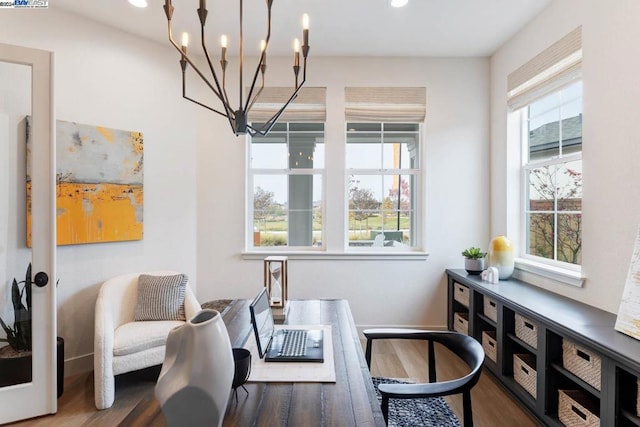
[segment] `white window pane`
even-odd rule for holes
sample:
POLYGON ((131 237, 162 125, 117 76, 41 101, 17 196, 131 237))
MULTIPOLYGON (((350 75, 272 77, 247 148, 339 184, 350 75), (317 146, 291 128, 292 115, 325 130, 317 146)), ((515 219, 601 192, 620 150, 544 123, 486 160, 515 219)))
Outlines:
POLYGON ((582 213, 574 213, 570 214, 558 214, 558 228, 557 257, 559 261, 580 265, 581 263, 581 241, 582 217, 582 213))
POLYGON ((546 166, 544 167, 536 168, 529 171, 527 183, 528 195, 528 207, 530 211, 555 211, 556 166, 546 166))
POLYGON ((528 136, 529 158, 532 161, 541 160, 556 157, 560 154, 559 148, 560 134, 559 121, 560 111, 557 107, 538 116, 534 116, 530 115, 528 136))
POLYGON ((568 162, 559 166, 556 176, 556 180, 558 204, 558 211, 571 211, 582 212, 582 160, 576 160, 578 161, 568 162))
POLYGON ((554 260, 555 242, 555 237, 554 233, 555 225, 555 217, 553 213, 531 213, 527 215, 527 253, 533 255, 554 260))
POLYGON ((361 134, 357 136, 348 136, 346 148, 346 165, 347 169, 380 169, 382 164, 382 147, 380 134, 361 134))
POLYGON ((254 169, 283 169, 287 168, 288 162, 288 158, 286 138, 286 134, 274 132, 265 137, 253 136, 250 148, 251 152, 250 167, 254 169))
POLYGON ((274 176, 270 175, 255 175, 253 178, 254 183, 253 194, 253 220, 254 242, 254 246, 287 246, 288 238, 287 193, 287 177, 283 175, 274 176))
POLYGON ((388 169, 409 169, 414 168, 417 163, 418 147, 417 141, 418 139, 418 134, 384 133, 383 160, 383 168, 388 169))

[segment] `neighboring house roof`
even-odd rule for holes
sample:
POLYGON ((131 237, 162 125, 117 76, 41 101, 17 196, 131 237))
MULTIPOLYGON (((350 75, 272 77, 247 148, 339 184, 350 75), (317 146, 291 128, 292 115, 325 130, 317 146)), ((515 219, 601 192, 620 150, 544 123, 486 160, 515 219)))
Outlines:
MULTIPOLYGON (((531 152, 537 152, 558 148, 559 130, 559 121, 548 123, 530 131, 529 136, 529 143, 531 152)), ((582 114, 579 115, 562 120, 562 131, 563 147, 582 144, 582 114)))

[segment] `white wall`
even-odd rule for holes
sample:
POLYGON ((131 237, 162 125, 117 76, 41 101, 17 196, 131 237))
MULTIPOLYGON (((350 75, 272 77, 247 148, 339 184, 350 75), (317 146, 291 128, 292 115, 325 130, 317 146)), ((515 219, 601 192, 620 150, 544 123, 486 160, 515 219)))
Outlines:
POLYGON ((55 104, 58 119, 121 129, 143 131, 144 137, 144 236, 142 241, 68 246, 58 247, 58 332, 66 341, 67 374, 92 367, 94 307, 99 286, 105 279, 122 273, 163 269, 172 269, 188 273, 196 286, 196 174, 195 167, 198 109, 180 101, 180 73, 174 52, 167 48, 51 8, 37 11, 5 10, 0 14, 0 42, 55 51, 55 104))
MULTIPOLYGON (((327 87, 326 150, 340 160, 344 142, 344 86, 425 86, 427 90, 427 115, 424 128, 424 151, 426 178, 425 222, 426 250, 431 254, 426 261, 365 261, 314 259, 289 261, 289 293, 291 298, 346 298, 349 302, 357 325, 394 325, 440 327, 446 326, 446 284, 444 268, 463 266, 461 250, 471 245, 486 247, 489 240, 488 225, 489 143, 488 138, 489 66, 487 58, 377 58, 309 57, 308 85, 327 87)), ((244 225, 245 139, 233 137, 227 123, 216 119, 210 123, 198 151, 198 258, 199 296, 202 300, 237 297, 253 298, 263 284, 262 260, 242 260, 244 225)), ((343 193, 344 174, 341 163, 328 166, 327 188, 330 195, 325 221, 332 219, 341 224, 344 207, 338 203, 343 193)), ((267 85, 290 85, 292 80, 291 59, 269 58, 267 85)), ((328 224, 328 238, 336 245, 342 245, 341 226, 328 224)))
POLYGON ((514 148, 507 146, 506 76, 548 46, 581 24, 583 35, 583 76, 584 98, 583 147, 583 271, 587 279, 584 288, 575 288, 547 281, 537 281, 540 286, 611 312, 617 312, 640 219, 640 186, 637 176, 636 162, 640 154, 640 134, 635 127, 640 106, 640 25, 640 3, 635 0, 619 0, 608 2, 597 0, 555 0, 541 14, 494 54, 491 60, 491 189, 492 234, 517 232, 507 213, 517 208, 517 200, 507 200, 507 193, 516 194, 518 189, 518 174, 513 168, 507 169, 507 159, 514 157, 514 148))

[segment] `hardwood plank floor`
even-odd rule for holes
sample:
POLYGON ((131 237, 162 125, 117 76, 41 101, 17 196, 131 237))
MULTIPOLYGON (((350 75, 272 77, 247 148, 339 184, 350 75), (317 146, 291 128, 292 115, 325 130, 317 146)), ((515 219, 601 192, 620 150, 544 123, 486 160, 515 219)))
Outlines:
MULTIPOLYGON (((65 379, 65 392, 58 402, 58 413, 22 422, 10 424, 11 427, 70 426, 118 426, 141 400, 149 397, 152 392, 159 369, 155 368, 117 377, 116 385, 116 398, 113 407, 107 410, 97 411, 94 405, 93 382, 93 373, 86 373, 65 379)), ((485 371, 472 392, 472 399, 475 427, 526 427, 539 425, 497 384, 492 376, 485 371)), ((426 343, 406 340, 387 340, 374 343, 372 362, 372 375, 399 378, 412 378, 419 381, 427 381, 426 350, 426 343)), ((439 381, 458 377, 468 371, 465 364, 447 350, 437 345, 436 354, 439 381)), ((460 420, 462 416, 462 396, 452 396, 445 398, 460 420)), ((163 426, 165 422, 152 416, 151 418, 139 417, 143 420, 139 425, 163 426)))

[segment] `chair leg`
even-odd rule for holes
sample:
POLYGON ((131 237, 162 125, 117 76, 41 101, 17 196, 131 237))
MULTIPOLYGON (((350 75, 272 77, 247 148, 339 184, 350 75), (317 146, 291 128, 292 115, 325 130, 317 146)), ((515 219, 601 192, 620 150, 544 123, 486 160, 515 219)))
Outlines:
POLYGON ((367 339, 366 347, 365 352, 365 357, 367 365, 370 371, 371 366, 372 348, 372 341, 371 339, 367 339))
POLYGON ((428 344, 428 369, 429 383, 433 383, 437 381, 436 376, 436 367, 435 354, 434 341, 429 339, 428 344))
POLYGON ((463 427, 473 427, 473 418, 472 411, 471 396, 471 392, 472 391, 468 390, 463 393, 463 427))
POLYGON ((385 424, 389 425, 388 424, 389 406, 389 399, 387 395, 383 394, 382 393, 381 406, 381 407, 385 424))

